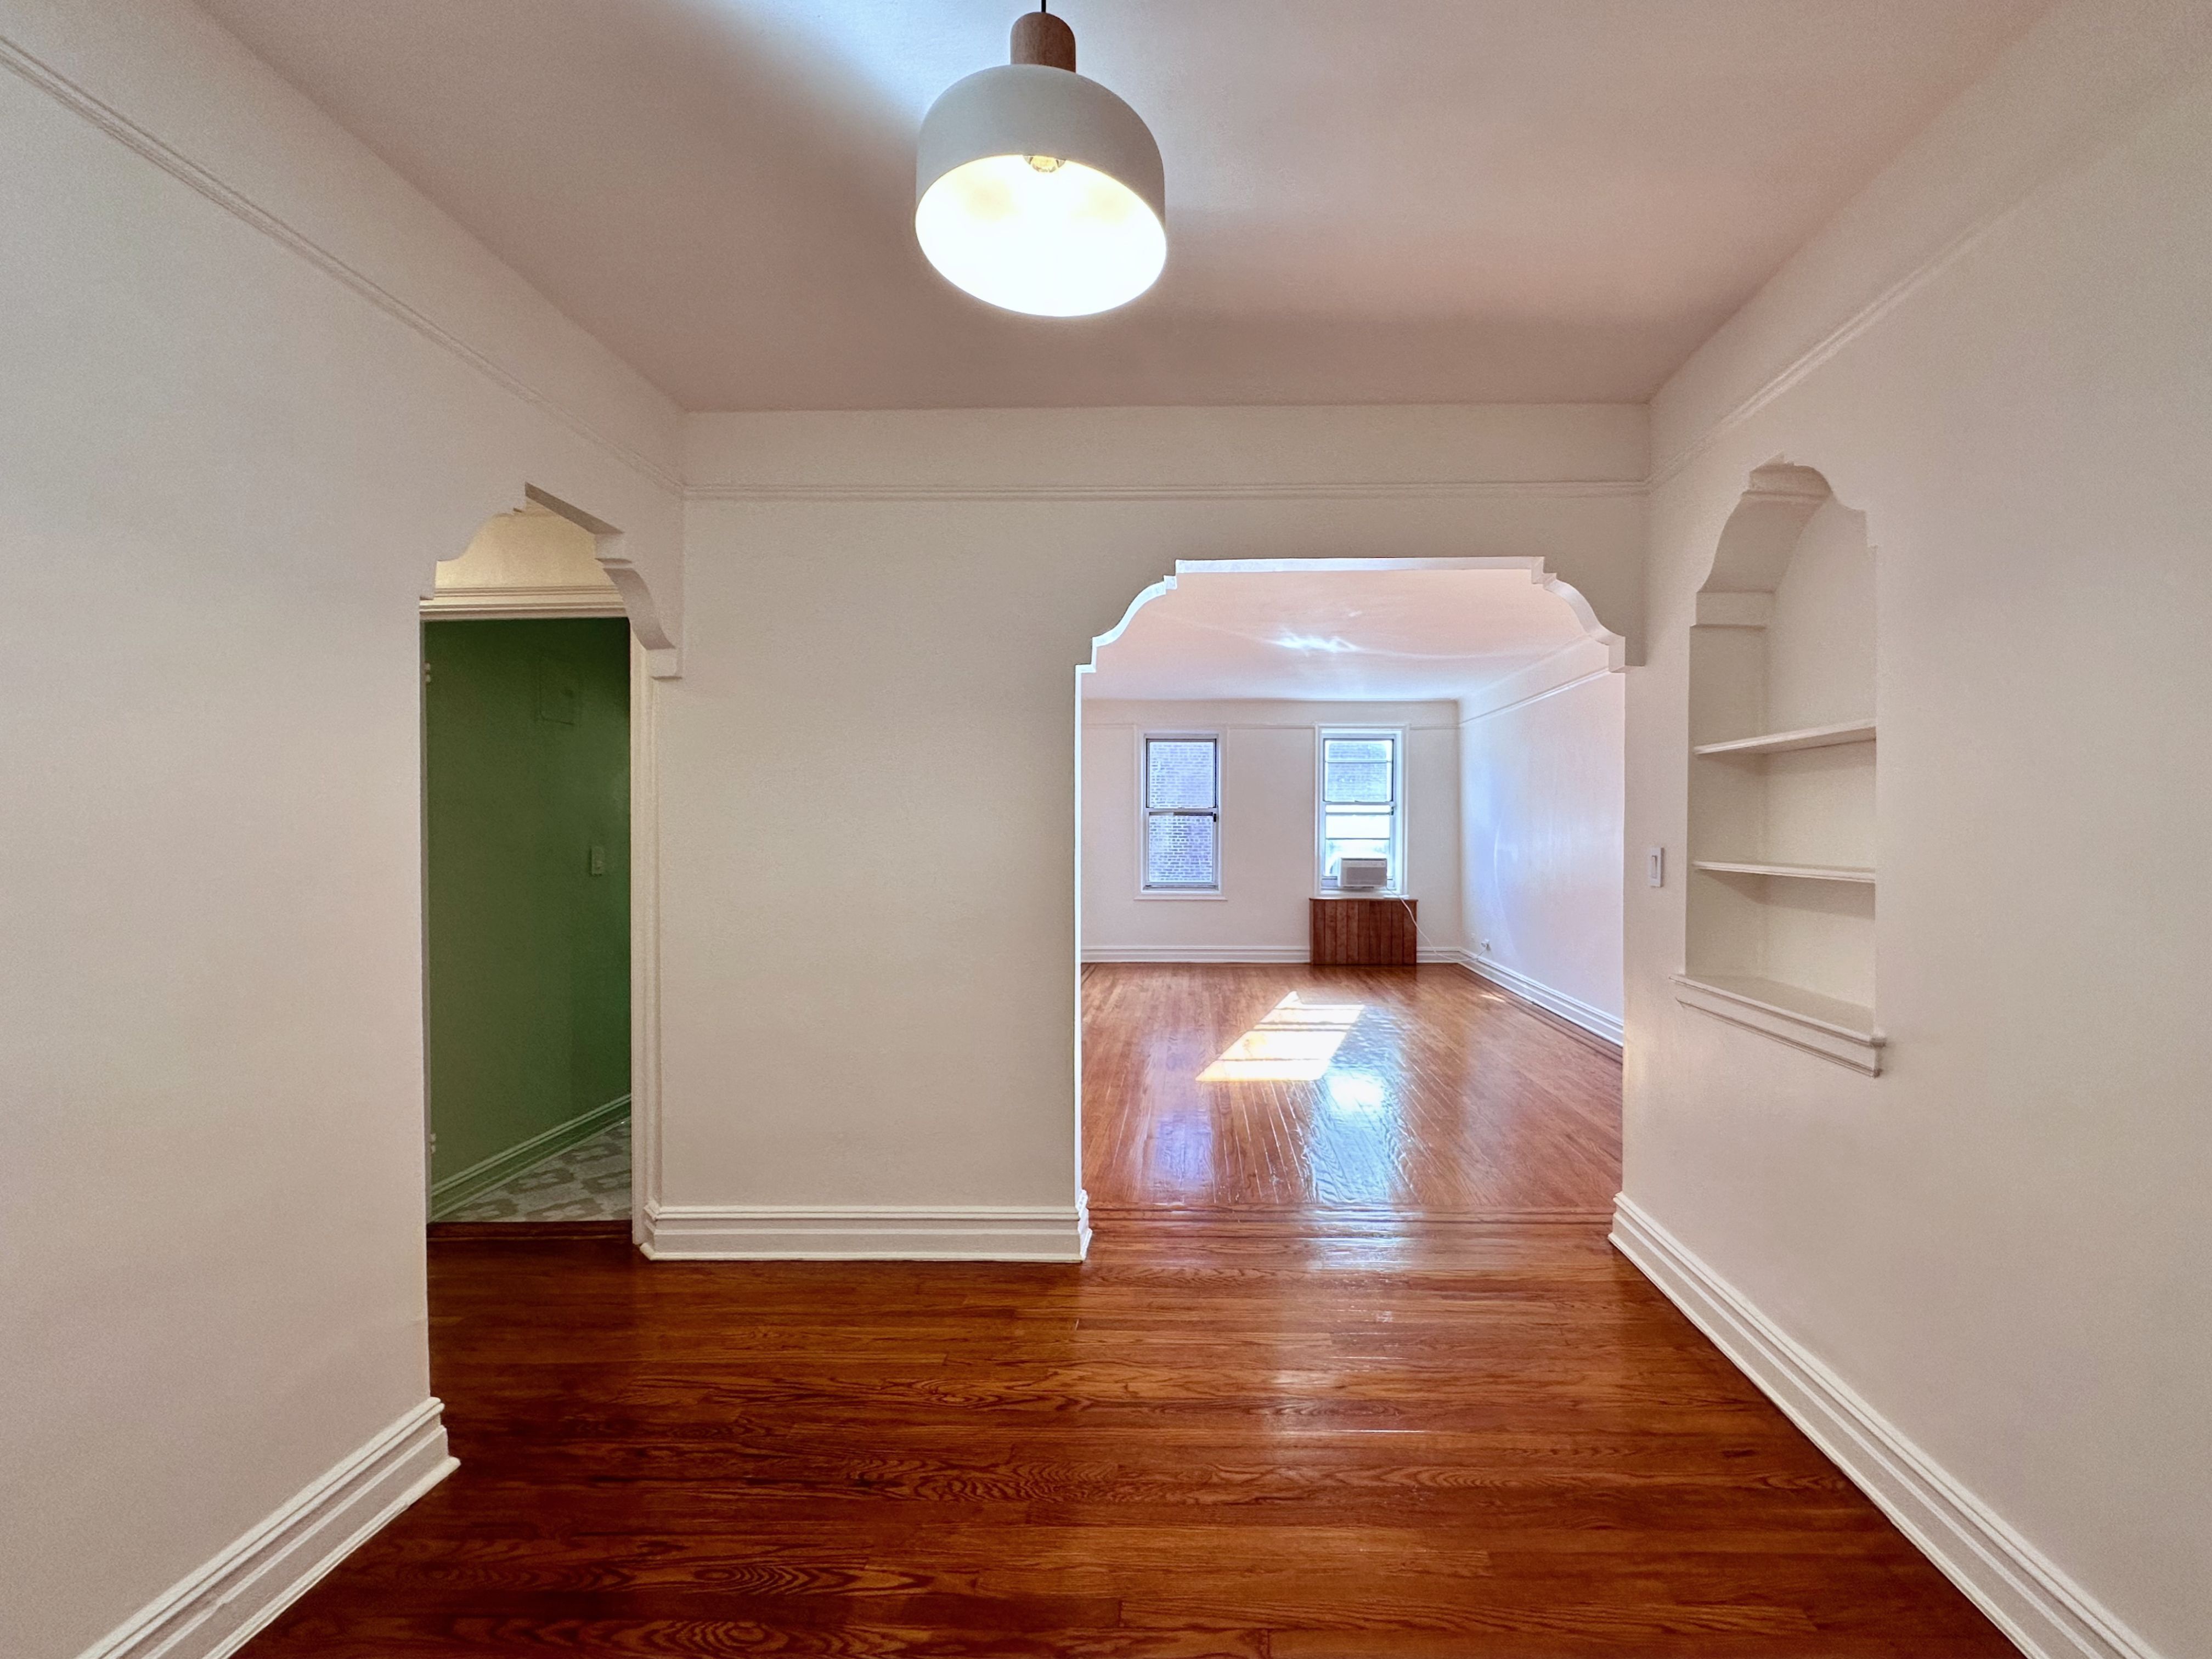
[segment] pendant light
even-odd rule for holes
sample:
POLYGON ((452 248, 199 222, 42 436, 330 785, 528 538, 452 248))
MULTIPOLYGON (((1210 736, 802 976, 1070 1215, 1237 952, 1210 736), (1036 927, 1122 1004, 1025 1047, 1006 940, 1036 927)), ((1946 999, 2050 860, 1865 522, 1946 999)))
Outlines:
POLYGON ((918 144, 916 234, 924 253, 941 275, 965 292, 1004 309, 1040 316, 1073 317, 1108 311, 1135 299, 1154 284, 1166 260, 1164 173, 1158 144, 1137 112, 1107 88, 1075 73, 1075 37, 1066 21, 1041 9, 1015 21, 1009 64, 966 76, 943 93, 924 118, 918 144))

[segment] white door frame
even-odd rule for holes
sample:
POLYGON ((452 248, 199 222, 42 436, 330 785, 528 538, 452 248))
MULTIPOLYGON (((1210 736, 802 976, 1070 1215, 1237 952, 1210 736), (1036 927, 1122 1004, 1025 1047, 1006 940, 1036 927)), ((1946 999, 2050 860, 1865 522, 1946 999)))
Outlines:
MULTIPOLYGON (((632 1138, 631 1236, 634 1245, 642 1241, 648 1203, 658 1201, 659 1170, 658 949, 659 858, 656 722, 653 717, 659 682, 650 672, 651 655, 617 592, 573 588, 518 588, 430 597, 419 602, 421 620, 529 620, 600 617, 624 619, 629 628, 629 872, 630 1108, 632 1138)), ((428 1039, 427 820, 421 837, 423 863, 423 965, 425 1218, 428 1216, 430 1107, 428 1039)), ((421 763, 427 769, 427 731, 419 747, 421 763)), ((422 799, 427 813, 427 773, 422 799)))

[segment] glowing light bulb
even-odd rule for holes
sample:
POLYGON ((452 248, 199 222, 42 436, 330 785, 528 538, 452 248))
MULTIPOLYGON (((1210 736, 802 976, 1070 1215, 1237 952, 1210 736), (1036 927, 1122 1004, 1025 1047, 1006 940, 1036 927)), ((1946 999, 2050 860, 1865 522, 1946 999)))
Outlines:
POLYGON ((916 210, 916 234, 925 254, 941 274, 966 292, 994 305, 1028 314, 1063 317, 1093 314, 1126 304, 1152 287, 1165 265, 1165 229, 1147 203, 1120 181, 1081 162, 1004 155, 971 161, 946 173, 928 187, 916 210))

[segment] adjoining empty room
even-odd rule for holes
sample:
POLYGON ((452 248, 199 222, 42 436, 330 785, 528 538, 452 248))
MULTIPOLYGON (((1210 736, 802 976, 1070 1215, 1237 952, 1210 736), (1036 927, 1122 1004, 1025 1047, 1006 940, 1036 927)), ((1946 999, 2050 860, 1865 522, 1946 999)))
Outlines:
POLYGON ((1188 569, 1139 605, 1080 676, 1085 1185, 1094 1224, 1150 1218, 1602 1220, 1619 1184, 1623 727, 1619 646, 1523 563, 1357 559, 1309 569, 1188 569))

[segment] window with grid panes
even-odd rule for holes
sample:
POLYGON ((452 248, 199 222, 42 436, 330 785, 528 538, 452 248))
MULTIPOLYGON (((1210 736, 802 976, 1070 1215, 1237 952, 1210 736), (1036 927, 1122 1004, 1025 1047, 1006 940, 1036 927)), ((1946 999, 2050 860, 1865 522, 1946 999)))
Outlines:
POLYGON ((1146 736, 1144 744, 1144 888, 1147 892, 1213 891, 1219 888, 1219 739, 1213 735, 1146 736))
POLYGON ((1395 732, 1323 732, 1321 739, 1318 838, 1321 891, 1339 890, 1339 866, 1346 856, 1384 858, 1389 869, 1386 891, 1402 891, 1402 735, 1395 732))

